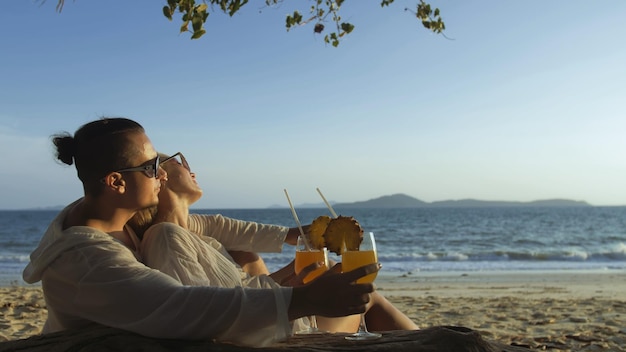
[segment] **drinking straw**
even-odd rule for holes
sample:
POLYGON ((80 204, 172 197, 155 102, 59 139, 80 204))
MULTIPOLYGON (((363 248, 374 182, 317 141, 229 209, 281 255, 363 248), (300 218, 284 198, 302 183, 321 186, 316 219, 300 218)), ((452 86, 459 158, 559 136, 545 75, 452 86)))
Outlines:
MULTIPOLYGON (((302 226, 299 220, 294 207, 291 201, 288 193, 286 189, 284 189, 284 192, 287 198, 289 205, 291 209, 292 214, 302 236, 305 237, 302 226)), ((308 243, 306 243, 307 248, 308 247, 308 243)), ((304 241, 307 242, 309 241, 304 241)))
POLYGON ((326 199, 322 193, 319 188, 316 188, 317 192, 318 192, 328 208, 331 214, 334 218, 336 218, 338 217, 336 213, 332 207, 326 199))

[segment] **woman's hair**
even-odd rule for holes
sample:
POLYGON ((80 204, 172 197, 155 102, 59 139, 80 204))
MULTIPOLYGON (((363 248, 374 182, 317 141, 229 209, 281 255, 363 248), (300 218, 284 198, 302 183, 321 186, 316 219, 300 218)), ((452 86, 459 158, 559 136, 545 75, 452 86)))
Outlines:
POLYGON ((131 133, 145 133, 144 128, 138 123, 129 119, 115 117, 117 118, 104 118, 90 122, 80 127, 72 136, 67 131, 52 136, 52 141, 56 148, 56 159, 68 165, 75 164, 78 176, 82 183, 86 194, 98 195, 103 186, 100 181, 107 173, 135 165, 129 165, 130 161, 139 151, 132 142, 131 133))
POLYGON ((153 223, 155 217, 157 213, 157 206, 151 206, 153 207, 143 209, 136 212, 134 216, 126 223, 135 233, 138 237, 138 238, 142 239, 145 232, 153 223))

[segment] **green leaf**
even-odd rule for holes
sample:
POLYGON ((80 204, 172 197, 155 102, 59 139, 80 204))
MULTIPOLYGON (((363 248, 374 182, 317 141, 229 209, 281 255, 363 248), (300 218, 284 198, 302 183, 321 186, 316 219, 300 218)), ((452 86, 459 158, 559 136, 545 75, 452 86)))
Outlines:
POLYGON ((191 37, 191 39, 197 39, 199 38, 207 32, 203 29, 202 29, 198 31, 195 31, 191 37))
POLYGON ((337 47, 339 44, 337 33, 332 32, 330 35, 331 45, 332 43, 333 47, 337 47))
POLYGON ((293 15, 287 15, 286 18, 286 26, 287 30, 296 25, 301 23, 302 19, 302 15, 297 11, 294 11, 293 15))
POLYGON ((188 26, 189 22, 188 21, 184 21, 180 28, 180 33, 182 33, 188 31, 188 26))
POLYGON ((194 31, 194 33, 202 29, 203 22, 201 17, 196 15, 192 19, 192 27, 194 31))
POLYGON ((248 1, 249 0, 233 0, 230 6, 229 16, 230 14, 231 18, 236 12, 240 10, 241 7, 245 5, 248 1))
POLYGON ((341 23, 341 29, 347 34, 351 33, 353 31, 354 27, 355 26, 350 23, 341 23))
POLYGON ((294 14, 294 20, 296 24, 300 24, 303 18, 301 14, 297 11, 295 11, 294 14))
POLYGON ((171 10, 169 6, 164 6, 163 9, 163 13, 166 18, 171 21, 172 21, 172 14, 171 10))

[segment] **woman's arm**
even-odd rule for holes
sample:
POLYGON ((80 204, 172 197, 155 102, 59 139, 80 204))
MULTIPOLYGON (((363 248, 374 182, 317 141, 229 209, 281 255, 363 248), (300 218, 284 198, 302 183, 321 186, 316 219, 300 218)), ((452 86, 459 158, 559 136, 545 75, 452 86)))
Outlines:
POLYGON ((289 228, 284 226, 264 224, 225 217, 221 215, 190 214, 188 226, 190 231, 201 236, 206 236, 214 238, 224 245, 227 250, 232 250, 254 252, 280 252, 287 238, 292 242, 293 234, 288 238, 289 228))

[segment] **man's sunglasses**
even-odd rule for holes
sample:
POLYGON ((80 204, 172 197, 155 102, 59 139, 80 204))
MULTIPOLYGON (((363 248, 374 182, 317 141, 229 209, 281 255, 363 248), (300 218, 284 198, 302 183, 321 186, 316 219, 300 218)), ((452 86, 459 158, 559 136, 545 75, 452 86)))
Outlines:
MULTIPOLYGON (((159 164, 160 166, 160 159, 158 155, 155 159, 149 161, 149 163, 147 164, 135 167, 123 169, 115 171, 119 173, 128 172, 133 172, 140 171, 144 173, 147 177, 152 178, 157 178, 158 174, 159 164)), ((166 159, 167 160, 170 158, 166 159)))
POLYGON ((182 153, 181 152, 177 152, 177 153, 169 157, 164 159, 161 161, 161 165, 164 164, 169 161, 174 160, 179 164, 183 166, 186 169, 191 172, 190 166, 189 165, 186 159, 182 153))

